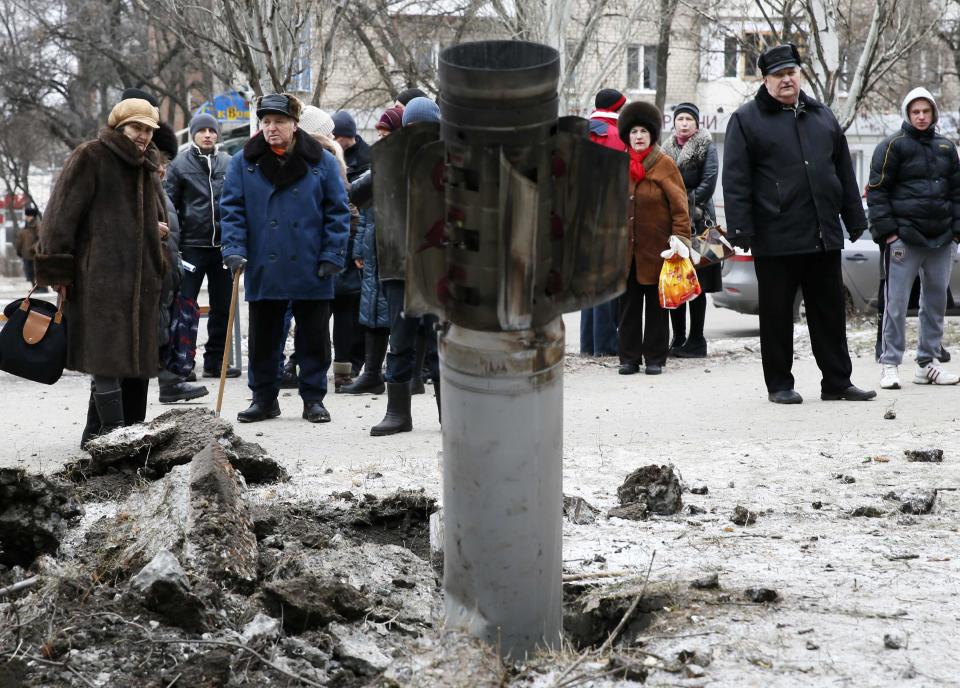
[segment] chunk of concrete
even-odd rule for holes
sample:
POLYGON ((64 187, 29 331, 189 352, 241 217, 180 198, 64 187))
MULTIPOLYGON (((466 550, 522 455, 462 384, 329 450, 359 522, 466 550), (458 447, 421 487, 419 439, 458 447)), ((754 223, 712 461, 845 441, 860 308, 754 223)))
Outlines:
POLYGON ((175 556, 167 550, 161 550, 131 581, 131 589, 141 594, 141 600, 145 607, 157 613, 169 623, 189 631, 200 632, 206 628, 206 610, 203 601, 191 592, 189 578, 175 556))
POLYGON ((370 606, 369 600, 361 591, 338 579, 309 574, 290 579, 267 583, 262 588, 265 605, 274 615, 282 617, 284 629, 290 633, 296 634, 312 629, 321 628, 334 621, 355 620, 363 617, 370 606))
POLYGON ((175 467, 163 478, 132 493, 115 517, 96 523, 87 538, 95 540, 101 556, 96 565, 98 574, 124 573, 142 568, 162 550, 167 550, 179 560, 187 572, 220 583, 240 592, 251 592, 257 579, 258 550, 248 505, 244 498, 241 478, 231 465, 220 445, 214 442, 198 454, 190 464, 175 467))
POLYGON ((377 635, 364 632, 355 628, 334 622, 329 625, 326 630, 333 638, 334 655, 343 665, 359 675, 366 676, 371 676, 379 674, 388 668, 392 662, 392 657, 381 649, 375 641, 377 635))
POLYGON ((244 626, 241 632, 241 640, 246 644, 251 644, 260 641, 271 642, 280 636, 281 628, 280 622, 276 619, 263 613, 258 612, 251 621, 244 626))

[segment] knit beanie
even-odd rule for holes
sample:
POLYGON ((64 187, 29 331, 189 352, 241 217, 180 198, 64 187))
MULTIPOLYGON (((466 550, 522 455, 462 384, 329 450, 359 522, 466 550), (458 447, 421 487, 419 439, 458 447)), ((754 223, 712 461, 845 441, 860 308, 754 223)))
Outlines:
POLYGON ((334 123, 333 135, 336 137, 355 138, 357 134, 357 126, 352 116, 347 111, 339 111, 333 114, 332 119, 334 123))
POLYGON ((206 128, 214 129, 219 137, 221 132, 218 120, 211 114, 205 112, 196 114, 189 123, 189 131, 191 140, 199 130, 206 128))
POLYGON ((697 106, 693 103, 688 102, 684 102, 675 106, 673 114, 674 123, 678 115, 682 113, 686 113, 692 116, 696 122, 698 127, 700 126, 700 112, 697 106))
POLYGON ((440 122, 440 111, 438 105, 432 100, 426 97, 416 97, 409 101, 403 111, 402 116, 402 126, 405 127, 420 122, 440 122))
POLYGON ((392 107, 384 111, 375 127, 377 129, 382 129, 391 132, 401 128, 403 123, 401 109, 397 107, 392 107))
POLYGON ((595 98, 595 108, 610 111, 616 112, 620 110, 626 102, 625 96, 617 90, 610 88, 606 88, 599 91, 595 98))
POLYGON ((299 128, 309 135, 322 135, 328 137, 333 135, 335 128, 335 123, 332 117, 325 111, 315 106, 307 105, 302 110, 299 123, 299 128))
POLYGON ((409 102, 415 98, 428 96, 425 92, 418 88, 408 88, 400 93, 395 100, 405 107, 409 104, 409 102))
POLYGON ((643 101, 634 101, 624 107, 619 116, 618 123, 618 133, 621 139, 625 144, 629 144, 629 135, 632 128, 636 126, 642 126, 651 133, 651 146, 659 143, 663 119, 661 112, 654 104, 643 101))

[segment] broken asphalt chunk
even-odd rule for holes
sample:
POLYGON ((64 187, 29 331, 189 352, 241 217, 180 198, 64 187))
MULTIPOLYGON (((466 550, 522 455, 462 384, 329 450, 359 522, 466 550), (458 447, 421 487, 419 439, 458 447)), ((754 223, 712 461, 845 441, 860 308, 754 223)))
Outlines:
POLYGON ((741 505, 737 505, 730 519, 735 525, 743 526, 755 524, 757 518, 757 512, 751 511, 741 505))
POLYGON ((778 593, 775 590, 761 587, 751 587, 744 590, 744 595, 747 600, 757 603, 768 603, 778 601, 779 597, 778 593))
POLYGON ((904 453, 909 462, 921 462, 942 463, 944 456, 943 449, 927 449, 925 450, 905 450, 904 453))

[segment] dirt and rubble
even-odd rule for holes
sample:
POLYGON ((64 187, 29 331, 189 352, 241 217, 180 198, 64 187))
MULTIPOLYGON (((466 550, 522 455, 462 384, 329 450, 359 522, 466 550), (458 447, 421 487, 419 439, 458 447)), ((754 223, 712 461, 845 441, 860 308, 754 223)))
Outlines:
MULTIPOLYGON (((65 486, 84 513, 68 509, 55 519, 60 547, 26 563, 0 566, 0 685, 146 685, 513 686, 527 688, 639 685, 672 686, 951 686, 960 672, 960 655, 946 630, 960 622, 955 593, 960 581, 958 424, 959 390, 909 386, 869 404, 820 403, 818 378, 805 333, 797 333, 795 373, 805 404, 787 409, 766 403, 755 337, 712 341, 709 360, 673 361, 658 379, 616 376, 615 360, 569 357, 565 367, 564 520, 564 601, 568 642, 560 650, 505 667, 487 647, 441 628, 442 604, 437 562, 430 548, 430 515, 436 517, 442 459, 432 397, 414 397, 415 432, 373 444, 365 433, 382 416, 383 398, 330 396, 334 423, 319 428, 299 421, 298 398, 283 396, 281 420, 238 430, 288 473, 290 479, 254 483, 238 465, 234 476, 247 513, 224 524, 253 529, 256 573, 251 586, 210 576, 185 541, 141 556, 136 566, 100 572, 105 532, 120 535, 133 506, 145 507, 152 491, 181 478, 188 489, 193 455, 143 469, 154 449, 97 469, 63 470, 59 433, 73 446, 82 418, 75 417, 90 387, 69 375, 37 404, 52 428, 50 442, 37 442, 34 430, 10 425, 7 446, 16 450, 8 464, 65 486), (663 514, 644 509, 640 521, 608 515, 623 506, 618 490, 632 474, 654 471, 680 490, 679 511, 663 514), (756 517, 753 523, 732 522, 737 506, 756 517)), ((877 372, 870 356, 873 334, 867 327, 850 332, 856 383, 870 386, 877 372)), ((238 388, 228 392, 227 419, 247 403, 238 388)), ((201 537, 187 522, 180 530, 184 538, 201 537)), ((960 342, 960 326, 947 330, 960 342)))

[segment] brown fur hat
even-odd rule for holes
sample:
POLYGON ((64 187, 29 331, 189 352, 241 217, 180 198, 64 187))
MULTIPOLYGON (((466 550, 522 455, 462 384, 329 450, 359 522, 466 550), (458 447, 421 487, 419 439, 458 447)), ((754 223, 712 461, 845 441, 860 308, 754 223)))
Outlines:
POLYGON ((651 145, 658 145, 660 138, 663 121, 662 113, 654 104, 643 101, 634 101, 625 106, 619 114, 618 123, 618 133, 622 141, 629 147, 629 133, 632 128, 639 125, 647 129, 651 134, 651 145))

